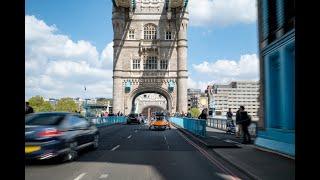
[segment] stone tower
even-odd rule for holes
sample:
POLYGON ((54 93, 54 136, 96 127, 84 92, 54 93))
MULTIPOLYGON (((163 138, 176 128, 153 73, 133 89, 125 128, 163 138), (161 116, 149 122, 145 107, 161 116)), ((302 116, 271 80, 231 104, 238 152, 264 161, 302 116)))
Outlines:
POLYGON ((187 9, 187 0, 113 0, 113 6, 112 19, 114 35, 113 80, 113 110, 116 114, 119 111, 127 114, 134 111, 134 101, 137 96, 146 93, 158 93, 167 99, 167 111, 172 113, 177 111, 187 113, 187 81, 188 77, 187 64, 187 31, 189 19, 187 9))

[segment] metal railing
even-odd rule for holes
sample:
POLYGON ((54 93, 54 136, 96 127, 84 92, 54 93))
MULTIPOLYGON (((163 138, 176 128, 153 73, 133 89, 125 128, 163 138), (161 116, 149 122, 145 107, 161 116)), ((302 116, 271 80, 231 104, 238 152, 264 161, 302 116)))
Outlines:
MULTIPOLYGON (((221 118, 208 118, 206 123, 208 127, 210 127, 225 131, 227 130, 227 119, 221 118)), ((257 128, 257 122, 255 122, 253 121, 248 128, 250 135, 255 136, 256 136, 257 128)), ((235 125, 236 125, 235 120, 234 118, 233 120, 235 125)))
POLYGON ((121 123, 125 123, 127 119, 126 116, 110 116, 106 117, 102 117, 88 118, 88 119, 98 127, 106 126, 108 125, 121 123))
POLYGON ((206 136, 206 122, 205 120, 189 118, 179 117, 171 117, 170 120, 170 122, 175 124, 181 127, 181 128, 185 129, 194 134, 199 136, 204 137, 206 136))

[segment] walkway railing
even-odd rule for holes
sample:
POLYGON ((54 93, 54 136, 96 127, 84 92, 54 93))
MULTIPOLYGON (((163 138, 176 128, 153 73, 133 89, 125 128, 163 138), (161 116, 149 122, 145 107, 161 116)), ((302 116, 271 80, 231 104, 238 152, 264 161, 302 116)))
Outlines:
POLYGON ((101 117, 91 118, 87 118, 89 119, 98 127, 106 126, 108 125, 121 123, 125 123, 126 121, 126 117, 124 116, 109 116, 107 117, 101 117))
POLYGON ((179 117, 171 117, 170 120, 170 122, 175 124, 181 127, 181 128, 185 129, 194 134, 199 136, 204 137, 206 136, 206 122, 205 120, 189 118, 179 117))
MULTIPOLYGON (((226 131, 227 129, 227 119, 221 118, 208 118, 207 121, 207 126, 221 130, 222 130, 226 131)), ((257 122, 252 122, 250 126, 248 128, 250 134, 254 136, 256 136, 257 128, 257 122)), ((236 125, 235 120, 233 120, 235 125, 236 125)))

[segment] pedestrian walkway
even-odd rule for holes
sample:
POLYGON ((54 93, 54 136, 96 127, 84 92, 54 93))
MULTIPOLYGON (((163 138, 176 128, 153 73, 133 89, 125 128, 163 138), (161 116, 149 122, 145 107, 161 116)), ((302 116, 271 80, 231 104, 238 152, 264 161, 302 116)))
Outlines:
MULTIPOLYGON (((236 138, 235 135, 226 134, 225 131, 218 130, 213 128, 207 127, 207 136, 213 138, 219 139, 228 142, 232 142, 237 144, 241 148, 213 148, 213 151, 221 157, 237 167, 240 171, 241 170, 246 173, 254 179, 270 179, 274 180, 279 179, 283 180, 290 179, 295 179, 295 160, 286 157, 270 152, 264 151, 263 149, 259 148, 252 144, 248 145, 244 145, 240 143, 243 140, 240 138, 236 138)), ((254 137, 252 139, 254 142, 254 137)))

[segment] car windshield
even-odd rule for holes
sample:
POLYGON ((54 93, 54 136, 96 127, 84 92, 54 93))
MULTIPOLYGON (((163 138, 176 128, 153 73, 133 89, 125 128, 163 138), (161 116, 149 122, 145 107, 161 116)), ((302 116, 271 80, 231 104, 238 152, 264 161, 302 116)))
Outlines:
POLYGON ((62 121, 65 116, 65 114, 34 114, 25 117, 25 124, 28 125, 57 125, 62 121))
POLYGON ((164 117, 166 116, 156 116, 156 120, 159 121, 167 119, 164 117))

